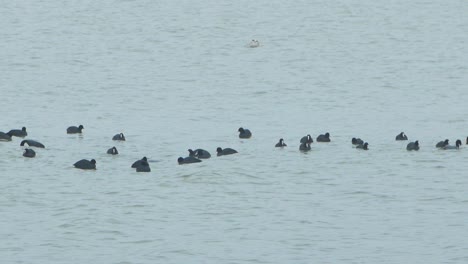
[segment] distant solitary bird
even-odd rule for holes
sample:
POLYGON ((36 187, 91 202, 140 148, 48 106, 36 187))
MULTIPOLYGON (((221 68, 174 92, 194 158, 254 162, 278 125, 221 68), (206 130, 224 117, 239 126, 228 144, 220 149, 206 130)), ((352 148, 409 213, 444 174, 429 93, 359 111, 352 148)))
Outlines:
POLYGON ((249 43, 249 47, 251 48, 255 48, 260 46, 259 41, 254 39, 251 39, 253 40, 249 43))
POLYGON ((75 126, 71 126, 67 128, 67 134, 73 134, 82 133, 83 128, 84 129, 83 125, 79 125, 78 127, 75 126))

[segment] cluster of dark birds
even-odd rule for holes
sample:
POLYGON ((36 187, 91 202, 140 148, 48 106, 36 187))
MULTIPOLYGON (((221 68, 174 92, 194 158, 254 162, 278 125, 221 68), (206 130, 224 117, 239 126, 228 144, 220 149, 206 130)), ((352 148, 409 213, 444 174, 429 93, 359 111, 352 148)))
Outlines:
MULTIPOLYGON (((448 139, 445 139, 445 140, 438 142, 435 147, 439 149, 447 150, 452 149, 459 149, 463 142, 459 139, 456 140, 456 144, 454 145, 450 145, 448 139)), ((409 151, 416 151, 420 149, 418 140, 416 140, 416 141, 408 143, 406 149, 409 151)), ((395 140, 400 141, 404 140, 408 140, 408 139, 407 135, 403 132, 402 132, 396 136, 395 140)), ((467 145, 468 143, 468 138, 467 136, 466 143, 467 145)))
MULTIPOLYGON (((456 145, 450 145, 448 139, 439 142, 436 144, 436 148, 445 150, 452 149, 459 149, 462 144, 461 140, 456 140, 456 145)), ((310 144, 313 143, 313 138, 309 135, 303 137, 300 141, 301 144, 299 148, 302 151, 307 151, 311 150, 310 144)), ((357 148, 355 149, 368 150, 370 145, 359 138, 352 138, 351 143, 357 148)), ((406 149, 409 151, 418 151, 420 148, 418 139, 416 141, 408 143, 406 149)), ((319 142, 330 142, 330 135, 328 132, 325 134, 319 135, 316 140, 319 142)), ((409 140, 407 136, 404 132, 400 132, 395 138, 396 141, 404 141, 409 140)), ((280 139, 276 146, 277 147, 282 147, 286 146, 283 139, 280 139)), ((468 145, 468 136, 465 143, 468 145)))
MULTIPOLYGON (((201 162, 202 159, 207 159, 211 157, 211 155, 208 151, 201 149, 197 149, 195 150, 189 149, 189 156, 184 158, 179 156, 178 161, 179 164, 187 164, 201 162)), ((29 146, 23 150, 23 156, 29 158, 33 158, 36 156, 36 152, 30 147, 41 148, 46 148, 43 144, 35 140, 27 139, 21 141, 20 146, 29 146)), ((13 129, 6 133, 0 131, 0 141, 12 141, 12 137, 18 137, 23 138, 27 136, 26 126, 21 129, 13 129)), ((94 159, 89 160, 85 159, 81 159, 72 165, 76 168, 86 170, 96 170, 96 160, 94 159)), ((135 168, 137 172, 151 172, 147 157, 144 157, 140 160, 136 160, 131 166, 131 168, 135 168)), ((217 156, 228 155, 238 153, 237 151, 231 148, 225 148, 217 147, 217 156)), ((78 126, 71 126, 66 129, 67 134, 81 134, 84 128, 83 124, 78 126)), ((239 128, 240 138, 250 138, 252 134, 248 129, 239 128)), ((120 141, 127 141, 123 133, 120 133, 113 136, 111 140, 120 141)), ((120 154, 115 146, 107 150, 107 154, 114 155, 120 154)))
MULTIPOLYGON (((186 157, 178 157, 178 164, 188 164, 202 162, 202 159, 208 159, 212 156, 209 152, 203 149, 188 149, 190 155, 186 157)), ((23 156, 25 157, 32 158, 36 156, 36 152, 30 147, 41 148, 46 148, 43 144, 34 140, 26 139, 21 141, 20 146, 30 146, 24 149, 23 156)), ((21 129, 13 129, 6 133, 0 131, 0 141, 11 141, 13 137, 18 137, 25 138, 28 134, 25 126, 21 129)), ((73 164, 75 168, 86 170, 96 170, 96 162, 93 158, 92 160, 82 159, 73 164)), ((136 169, 137 172, 150 172, 151 170, 147 158, 143 158, 134 162, 131 167, 136 169)), ((305 152, 310 151, 313 140, 310 134, 300 138, 299 150, 305 152)), ((456 140, 456 145, 450 145, 448 139, 436 143, 436 148, 445 150, 454 149, 459 149, 462 144, 461 140, 456 140)), ((351 143, 356 149, 367 150, 370 148, 368 143, 359 138, 352 138, 351 143)), ((217 156, 231 155, 239 152, 231 148, 225 148, 217 147, 217 156)), ((67 128, 67 134, 81 134, 84 128, 82 124, 78 126, 71 126, 67 128)), ((238 130, 240 139, 247 139, 252 137, 252 132, 248 129, 240 128, 238 130)), ((409 151, 418 151, 420 148, 418 139, 416 141, 408 143, 406 149, 409 151)), ((328 132, 320 135, 316 138, 316 142, 331 142, 330 135, 328 132)), ((120 133, 113 136, 111 140, 120 141, 126 141, 124 133, 120 133)), ((405 141, 409 139, 403 131, 394 138, 398 141, 405 141)), ((120 154, 115 146, 107 150, 107 154, 114 155, 120 154)), ((285 147, 287 146, 282 137, 274 147, 285 147)), ((468 145, 468 136, 465 143, 468 145)))

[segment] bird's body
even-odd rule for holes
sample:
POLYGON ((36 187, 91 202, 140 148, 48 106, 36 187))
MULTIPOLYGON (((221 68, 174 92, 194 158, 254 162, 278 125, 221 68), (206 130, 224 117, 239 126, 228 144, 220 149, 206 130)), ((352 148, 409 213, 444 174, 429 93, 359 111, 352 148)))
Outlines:
POLYGON ((25 157, 32 158, 36 156, 36 154, 34 150, 27 148, 26 148, 23 153, 24 158, 25 157))
POLYGON ((16 137, 21 137, 23 138, 28 135, 27 130, 26 132, 26 127, 22 127, 22 129, 16 129, 10 130, 7 134, 11 137, 15 136, 16 137))
POLYGON ((227 148, 223 149, 219 147, 217 149, 217 156, 229 155, 233 154, 238 153, 237 151, 231 148, 227 148))
POLYGON ((20 144, 20 146, 24 146, 26 144, 31 147, 44 148, 46 147, 41 143, 37 141, 33 140, 23 140, 20 144))
POLYGON ((79 125, 78 127, 76 126, 71 126, 67 128, 67 134, 81 134, 83 129, 84 129, 83 125, 79 125))
POLYGON ((107 150, 107 154, 115 155, 119 154, 119 153, 115 146, 107 150))
POLYGON ((413 142, 408 143, 406 149, 409 151, 413 151, 411 150, 418 151, 419 149, 419 142, 417 141, 413 142))
POLYGON ((80 160, 74 164, 74 167, 79 169, 88 170, 95 170, 96 168, 96 161, 94 159, 90 160, 83 159, 81 160, 80 160))

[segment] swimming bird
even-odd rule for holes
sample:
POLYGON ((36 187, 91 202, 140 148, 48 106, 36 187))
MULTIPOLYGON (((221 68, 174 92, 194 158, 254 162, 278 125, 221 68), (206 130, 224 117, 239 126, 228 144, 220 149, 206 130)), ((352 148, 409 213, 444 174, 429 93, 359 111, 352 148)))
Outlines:
POLYGON ((249 138, 253 135, 252 134, 249 129, 245 129, 241 127, 238 130, 239 133, 240 131, 239 138, 249 138))
POLYGON ((0 141, 10 141, 12 140, 10 135, 6 133, 2 132, 0 132, 0 141))
POLYGON ((260 47, 258 46, 260 45, 258 40, 255 40, 253 38, 249 44, 249 47, 252 48, 260 47))
POLYGON ((115 155, 119 154, 119 153, 115 146, 107 150, 107 154, 115 155))
POLYGON ((363 140, 359 138, 354 138, 353 136, 352 140, 352 144, 355 145, 360 145, 364 144, 364 141, 363 140))
POLYGON ((308 134, 308 135, 301 138, 300 143, 309 143, 309 144, 313 143, 313 140, 310 134, 308 134))
POLYGON ((207 151, 203 149, 195 149, 197 150, 188 149, 189 153, 189 157, 194 157, 200 159, 207 159, 211 157, 211 154, 207 151))
POLYGON ((395 140, 399 141, 402 140, 408 140, 407 136, 403 133, 405 132, 402 132, 396 136, 395 140))
POLYGON ((220 147, 218 147, 217 150, 217 156, 229 155, 233 154, 238 153, 237 151, 231 148, 227 148, 223 149, 220 147))
POLYGON ((359 149, 368 150, 368 143, 366 142, 363 144, 357 145, 356 148, 359 149))
POLYGON ((20 146, 24 146, 26 144, 31 147, 44 148, 46 147, 41 143, 37 141, 33 140, 23 140, 22 142, 21 140, 20 146))
POLYGON ((10 137, 16 136, 17 137, 23 137, 23 138, 28 135, 26 131, 26 127, 22 127, 22 129, 21 130, 17 129, 10 130, 7 134, 11 136, 10 137))
POLYGON ((195 157, 197 157, 199 159, 207 159, 211 157, 211 154, 207 151, 203 149, 196 149, 195 152, 195 157))
POLYGON ((74 164, 74 167, 79 169, 88 170, 95 170, 96 168, 96 161, 93 159, 89 160, 83 159, 81 160, 80 160, 74 164))
POLYGON ((408 151, 412 151, 413 150, 418 151, 419 149, 419 143, 417 139, 415 142, 412 142, 408 143, 406 148, 408 151))
POLYGON ((135 168, 139 166, 142 162, 147 162, 147 160, 148 162, 147 157, 144 157, 140 160, 135 161, 132 165, 131 168, 135 168))
POLYGON ((84 129, 83 125, 79 125, 78 127, 75 126, 71 126, 67 128, 67 134, 73 134, 82 133, 83 128, 84 129))
POLYGON ((447 138, 445 141, 441 141, 436 144, 436 148, 442 148, 449 144, 449 140, 447 138))
POLYGON ((283 147, 287 146, 284 142, 283 138, 280 138, 279 141, 275 146, 276 147, 283 147))
POLYGON ((134 168, 136 168, 136 172, 150 172, 151 170, 148 162, 143 160, 139 160, 142 161, 134 168))
POLYGON ((178 159, 178 163, 179 165, 186 164, 202 162, 203 161, 194 157, 189 156, 189 157, 184 158, 180 157, 178 159))
POLYGON ((316 139, 317 142, 328 142, 332 141, 330 139, 330 135, 327 131, 327 133, 319 135, 316 139))
POLYGON ((122 133, 118 134, 117 134, 113 136, 112 140, 120 141, 124 141, 126 140, 124 134, 122 133))
POLYGON ((456 140, 456 144, 455 146, 451 145, 448 145, 448 144, 443 147, 442 149, 447 150, 452 150, 459 149, 459 148, 462 144, 461 140, 457 139, 459 140, 456 140))
POLYGON ((306 142, 304 142, 300 144, 299 149, 301 151, 310 151, 311 149, 310 143, 306 142))
POLYGON ((24 158, 25 157, 32 158, 36 156, 36 154, 34 150, 27 148, 26 148, 23 153, 24 158))

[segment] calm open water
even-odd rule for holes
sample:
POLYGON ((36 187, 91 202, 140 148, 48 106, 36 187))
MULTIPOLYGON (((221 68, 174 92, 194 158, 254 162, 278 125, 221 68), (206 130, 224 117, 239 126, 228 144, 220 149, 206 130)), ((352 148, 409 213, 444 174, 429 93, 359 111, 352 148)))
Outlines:
POLYGON ((446 138, 464 140, 468 134, 468 3, 462 0, 370 1, 167 1, 65 1, 5 1, 0 7, 0 104, 1 108, 0 131, 27 126, 29 137, 45 144, 34 159, 23 158, 18 138, 0 144, 0 258, 2 263, 435 263, 468 263, 468 146, 456 151, 435 150, 434 144, 446 138), (299 153, 299 139, 306 134, 316 135, 330 131, 332 143, 313 144, 311 153, 299 153), (188 155, 187 148, 205 148, 214 156, 198 164, 179 166, 176 158, 188 155), (420 152, 406 152, 406 142, 396 142, 393 137, 402 131, 421 144, 420 152), (138 174, 129 166, 145 155, 151 160, 151 173, 138 174), (74 170, 72 163, 84 158, 97 160, 97 171, 74 170), (351 148, 351 137, 360 137, 369 142, 369 152, 351 148), (217 146, 237 149, 240 154, 217 158, 214 153, 217 146), (82 136, 65 134, 66 127, 81 124, 86 128, 82 136), (237 129, 242 126, 254 132, 251 139, 239 140, 237 129), (124 132, 127 142, 112 142, 112 135, 124 132), (277 150, 273 146, 282 136, 289 147, 277 150), (115 145, 122 154, 112 157, 105 150, 115 145), (247 48, 250 39, 259 39, 261 47, 247 48))

